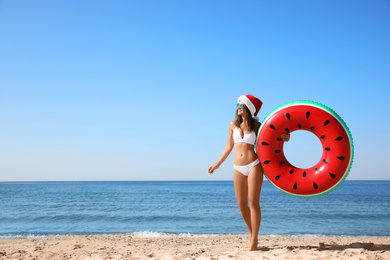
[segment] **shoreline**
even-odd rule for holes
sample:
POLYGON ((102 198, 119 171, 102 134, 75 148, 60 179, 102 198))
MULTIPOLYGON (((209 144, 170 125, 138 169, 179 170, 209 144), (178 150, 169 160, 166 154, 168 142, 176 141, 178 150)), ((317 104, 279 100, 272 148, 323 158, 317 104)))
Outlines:
POLYGON ((0 259, 137 259, 225 259, 229 258, 236 259, 335 259, 390 259, 390 237, 363 237, 319 236, 314 237, 302 236, 273 236, 259 235, 258 251, 248 251, 248 235, 198 235, 182 236, 178 235, 154 236, 138 236, 133 234, 80 235, 56 235, 37 237, 26 237, 0 238, 0 259))
MULTIPOLYGON (((59 237, 80 237, 85 236, 89 237, 96 236, 96 237, 103 236, 129 236, 135 238, 191 238, 210 237, 233 236, 245 236, 248 234, 238 233, 221 234, 213 233, 171 233, 155 231, 139 231, 141 232, 107 233, 79 233, 47 234, 43 234, 13 235, 0 235, 0 241, 10 239, 32 239, 36 238, 59 237)), ((372 235, 348 235, 314 234, 295 234, 291 235, 287 234, 259 234, 259 237, 280 238, 278 237, 291 238, 353 238, 379 238, 388 238, 390 241, 390 236, 372 235)))

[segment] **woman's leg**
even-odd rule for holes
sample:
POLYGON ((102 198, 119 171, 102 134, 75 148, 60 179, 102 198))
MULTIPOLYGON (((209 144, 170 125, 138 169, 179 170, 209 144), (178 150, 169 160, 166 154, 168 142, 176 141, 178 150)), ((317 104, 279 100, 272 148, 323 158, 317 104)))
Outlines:
POLYGON ((248 195, 249 197, 251 226, 252 230, 250 241, 251 241, 250 250, 257 250, 258 239, 258 235, 260 226, 261 219, 260 198, 261 189, 263 181, 263 172, 262 168, 260 164, 258 164, 251 170, 248 176, 248 195))
POLYGON ((250 238, 252 236, 251 215, 250 210, 248 206, 248 180, 247 182, 248 177, 242 174, 236 170, 234 170, 234 185, 235 193, 239 207, 240 210, 243 218, 248 228, 250 234, 250 238))

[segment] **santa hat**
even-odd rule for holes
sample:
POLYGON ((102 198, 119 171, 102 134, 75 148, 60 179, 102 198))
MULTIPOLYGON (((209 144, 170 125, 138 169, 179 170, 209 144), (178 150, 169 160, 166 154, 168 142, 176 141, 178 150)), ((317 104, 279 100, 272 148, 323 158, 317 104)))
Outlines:
POLYGON ((246 105, 250 112, 254 120, 259 121, 259 119, 257 116, 258 113, 262 105, 262 102, 257 98, 252 95, 248 94, 249 95, 243 95, 238 98, 237 102, 241 101, 246 105))

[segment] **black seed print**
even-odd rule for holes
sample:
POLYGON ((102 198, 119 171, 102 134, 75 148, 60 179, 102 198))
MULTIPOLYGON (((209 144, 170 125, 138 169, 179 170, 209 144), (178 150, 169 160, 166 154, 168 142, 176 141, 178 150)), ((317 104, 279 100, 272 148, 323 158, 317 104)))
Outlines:
POLYGON ((304 170, 303 174, 303 177, 306 177, 306 172, 304 170))
POLYGON ((318 189, 318 187, 316 183, 314 181, 313 184, 314 189, 318 189))
POLYGON ((288 133, 291 131, 287 128, 285 128, 285 131, 288 133))
POLYGON ((331 121, 327 120, 325 121, 323 126, 325 126, 329 124, 330 122, 331 121))
POLYGON ((318 175, 319 171, 317 168, 316 169, 315 167, 315 171, 318 175))
POLYGON ((289 121, 290 119, 290 114, 288 113, 286 113, 286 116, 289 121))
POLYGON ((298 124, 298 128, 301 128, 301 124, 298 124))
POLYGON ((266 160, 265 162, 264 160, 264 165, 270 163, 271 161, 270 160, 266 160))
POLYGON ((324 139, 325 137, 325 135, 323 135, 319 138, 324 139))
POLYGON ((329 172, 329 174, 331 178, 335 178, 337 176, 334 174, 329 172))
POLYGON ((280 150, 275 150, 275 153, 280 153, 282 151, 280 150))
POLYGON ((328 161, 325 159, 322 160, 325 162, 323 163, 328 164, 328 161))
POLYGON ((274 130, 276 130, 276 129, 273 124, 270 124, 270 128, 274 130))
POLYGON ((288 172, 291 174, 293 174, 294 170, 295 169, 292 169, 288 172))
POLYGON ((315 127, 313 125, 311 128, 311 131, 314 131, 315 127))
POLYGON ((340 136, 336 138, 335 141, 339 141, 342 140, 342 136, 340 136))
POLYGON ((346 159, 345 158, 344 156, 340 156, 338 157, 337 158, 337 159, 342 160, 346 159))
POLYGON ((277 141, 282 141, 283 139, 279 137, 278 136, 277 141))
POLYGON ((297 184, 296 182, 293 186, 293 189, 296 190, 297 188, 297 184))
POLYGON ((326 151, 330 151, 331 150, 330 147, 326 147, 325 149, 326 151))
POLYGON ((275 178, 275 180, 279 180, 279 179, 281 175, 277 175, 275 178))
POLYGON ((268 143, 264 142, 260 143, 263 145, 270 145, 268 143))
POLYGON ((286 162, 284 161, 282 161, 278 164, 281 166, 286 162))
POLYGON ((306 118, 308 119, 310 116, 310 112, 308 110, 306 113, 306 118))

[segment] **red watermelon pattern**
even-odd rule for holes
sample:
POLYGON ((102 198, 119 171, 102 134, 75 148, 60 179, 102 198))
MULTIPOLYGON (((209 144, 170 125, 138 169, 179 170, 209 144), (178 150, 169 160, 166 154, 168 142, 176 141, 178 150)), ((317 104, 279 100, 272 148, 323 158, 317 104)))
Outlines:
POLYGON ((279 189, 291 195, 303 197, 312 197, 322 195, 327 193, 339 186, 347 176, 352 164, 353 158, 353 149, 352 138, 348 128, 342 119, 331 109, 319 103, 310 101, 296 101, 284 105, 276 109, 267 116, 260 128, 258 132, 256 148, 264 173, 269 181, 279 189), (320 140, 323 147, 323 153, 321 159, 315 166, 305 169, 298 168, 289 163, 284 154, 283 149, 284 141, 279 137, 284 133, 290 133, 297 130, 304 130, 309 131, 316 135, 320 140))

